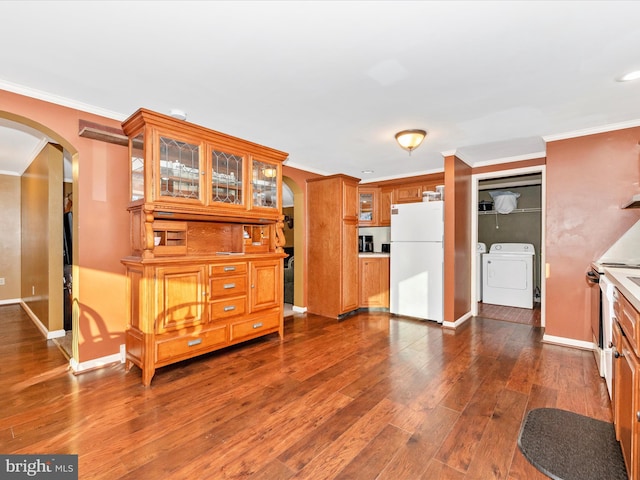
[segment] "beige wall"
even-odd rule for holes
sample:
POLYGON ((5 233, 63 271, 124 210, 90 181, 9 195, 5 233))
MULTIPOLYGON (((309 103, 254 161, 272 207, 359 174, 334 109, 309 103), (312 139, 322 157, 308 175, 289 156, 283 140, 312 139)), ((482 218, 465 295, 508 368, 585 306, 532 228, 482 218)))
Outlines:
POLYGON ((63 156, 61 147, 50 145, 45 146, 21 176, 21 296, 24 302, 49 332, 63 329, 62 281, 63 273, 62 226, 63 200, 63 156))
POLYGON ((0 303, 18 301, 20 297, 20 250, 20 176, 0 175, 0 223, 1 227, 0 232, 0 278, 4 278, 5 284, 0 286, 0 303))

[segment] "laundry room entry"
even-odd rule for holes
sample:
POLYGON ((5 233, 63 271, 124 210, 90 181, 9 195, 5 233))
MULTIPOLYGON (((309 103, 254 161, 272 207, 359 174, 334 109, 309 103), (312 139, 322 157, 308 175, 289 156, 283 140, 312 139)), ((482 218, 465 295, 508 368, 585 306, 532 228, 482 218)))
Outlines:
POLYGON ((478 242, 484 243, 488 251, 492 245, 502 243, 513 243, 532 244, 535 253, 532 259, 533 277, 533 301, 537 303, 540 299, 541 277, 541 255, 542 219, 542 181, 540 173, 499 178, 486 179, 478 181, 478 242), (494 207, 494 198, 497 191, 513 193, 517 200, 517 204, 507 213, 499 213, 494 207))

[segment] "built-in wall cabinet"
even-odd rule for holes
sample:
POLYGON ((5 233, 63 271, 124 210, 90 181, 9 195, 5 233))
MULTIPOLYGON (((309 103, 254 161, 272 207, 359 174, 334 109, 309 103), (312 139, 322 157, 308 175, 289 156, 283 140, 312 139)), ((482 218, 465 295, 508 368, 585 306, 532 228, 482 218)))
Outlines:
POLYGON ((338 318, 357 309, 359 304, 358 255, 358 187, 359 179, 342 174, 307 180, 308 228, 308 312, 330 317, 338 318))

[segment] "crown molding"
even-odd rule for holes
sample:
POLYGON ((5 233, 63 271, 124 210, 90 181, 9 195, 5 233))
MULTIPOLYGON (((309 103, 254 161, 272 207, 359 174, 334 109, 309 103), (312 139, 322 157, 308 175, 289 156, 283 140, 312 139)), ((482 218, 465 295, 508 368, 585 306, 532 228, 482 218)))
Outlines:
POLYGON ((62 106, 116 120, 121 121, 125 120, 128 116, 127 115, 80 102, 64 97, 10 82, 0 79, 0 88, 7 91, 18 94, 37 99, 62 106))

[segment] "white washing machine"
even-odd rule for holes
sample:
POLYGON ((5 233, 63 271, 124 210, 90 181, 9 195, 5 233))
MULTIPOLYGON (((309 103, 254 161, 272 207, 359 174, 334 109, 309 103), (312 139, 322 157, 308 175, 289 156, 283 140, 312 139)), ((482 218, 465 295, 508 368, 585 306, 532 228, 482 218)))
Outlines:
POLYGON ((535 253, 533 244, 519 243, 497 243, 492 245, 488 253, 483 255, 483 289, 482 294, 484 303, 532 309, 533 305, 534 276, 533 263, 535 253))
POLYGON ((478 302, 482 301, 482 285, 483 281, 482 270, 482 258, 483 254, 487 252, 486 244, 482 242, 478 242, 477 247, 477 259, 476 263, 477 273, 476 281, 477 289, 477 300, 478 302))

